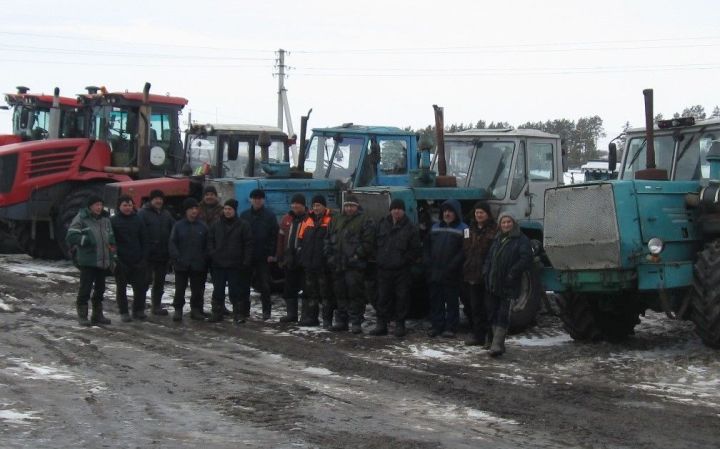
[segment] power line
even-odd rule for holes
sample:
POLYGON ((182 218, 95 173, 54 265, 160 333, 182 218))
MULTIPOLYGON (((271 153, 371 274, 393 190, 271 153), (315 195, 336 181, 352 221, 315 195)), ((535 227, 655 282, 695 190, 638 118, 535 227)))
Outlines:
POLYGON ((172 55, 152 53, 126 52, 117 52, 101 50, 92 50, 70 49, 16 45, 0 45, 0 48, 6 51, 32 53, 71 54, 128 57, 153 58, 162 59, 179 59, 224 60, 243 60, 266 61, 274 61, 274 58, 247 57, 219 56, 195 55, 172 55))
POLYGON ((100 66, 131 67, 162 67, 185 68, 197 69, 218 68, 258 68, 267 69, 272 68, 272 65, 256 65, 234 64, 193 64, 191 60, 185 64, 169 64, 165 63, 159 64, 144 64, 122 63, 109 63, 89 61, 56 61, 32 59, 33 60, 21 59, 11 59, 3 58, 3 62, 9 62, 33 64, 71 65, 100 66))

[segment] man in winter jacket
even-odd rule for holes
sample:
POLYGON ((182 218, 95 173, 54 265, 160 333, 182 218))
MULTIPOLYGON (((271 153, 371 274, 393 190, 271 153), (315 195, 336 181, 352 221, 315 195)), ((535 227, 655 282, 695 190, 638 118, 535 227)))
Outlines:
POLYGON ((511 302, 519 297, 522 273, 531 268, 532 260, 532 248, 529 240, 521 231, 514 217, 509 212, 502 212, 499 217, 499 231, 489 251, 484 268, 484 275, 486 290, 486 307, 492 329, 493 337, 489 353, 490 356, 497 356, 506 352, 504 343, 510 319, 511 302))
POLYGON ((204 222, 199 219, 199 208, 197 200, 193 198, 188 198, 183 202, 184 218, 175 223, 171 232, 169 243, 169 253, 175 272, 175 280, 176 286, 173 306, 175 310, 172 320, 177 321, 182 320, 186 289, 189 281, 191 290, 190 306, 191 310, 191 319, 198 320, 204 320, 203 308, 204 298, 204 286, 207 275, 207 239, 208 229, 204 222))
MULTIPOLYGON (((260 292, 262 307, 263 320, 268 320, 271 316, 270 281, 270 264, 276 260, 276 254, 279 228, 275 214, 265 206, 265 192, 260 189, 255 189, 250 194, 251 208, 243 212, 239 217, 249 223, 252 231, 253 243, 253 250, 251 268, 249 275, 250 282, 246 286, 246 294, 249 299, 251 283, 260 292)), ((248 317, 250 310, 249 300, 244 306, 243 314, 248 317)))
POLYGON ((395 320, 395 336, 402 338, 405 334, 405 321, 409 308, 409 293, 412 265, 418 262, 421 257, 421 249, 419 233, 417 228, 405 214, 405 202, 400 199, 393 199, 390 205, 390 214, 382 219, 378 224, 376 232, 376 255, 378 270, 378 284, 379 292, 377 312, 377 322, 375 328, 370 331, 370 335, 387 335, 387 323, 391 320, 395 320))
POLYGON ((469 237, 468 227, 461 221, 461 206, 457 200, 451 199, 444 202, 441 206, 441 221, 432 226, 425 249, 426 263, 430 268, 431 323, 432 327, 429 333, 430 337, 442 336, 448 338, 454 338, 457 331, 459 319, 459 299, 462 280, 462 270, 464 259, 463 250, 463 240, 469 237))
POLYGON ((80 326, 89 326, 93 324, 110 324, 110 320, 104 317, 102 302, 104 298, 105 284, 105 277, 109 270, 114 270, 115 260, 115 241, 111 223, 107 213, 103 208, 103 201, 99 196, 91 195, 87 201, 87 207, 80 210, 70 224, 66 237, 66 242, 73 250, 73 258, 80 271, 80 284, 76 306, 80 326), (88 303, 91 299, 92 305, 92 318, 88 321, 88 303))
POLYGON ((223 206, 220 202, 216 188, 213 186, 206 186, 203 190, 203 196, 202 200, 199 204, 199 219, 205 222, 205 224, 209 227, 221 219, 223 212, 223 206))
POLYGON ((322 306, 322 312, 323 328, 329 329, 332 322, 332 315, 335 308, 331 277, 327 267, 327 263, 324 252, 324 245, 333 216, 327 206, 325 197, 317 194, 312 200, 312 210, 303 223, 300 232, 300 260, 305 272, 305 288, 300 324, 304 326, 317 326, 319 322, 320 306, 322 306))
POLYGON ((361 324, 363 320, 366 303, 364 284, 364 271, 374 248, 373 224, 362 212, 357 198, 353 195, 347 195, 343 204, 343 212, 331 225, 327 242, 327 249, 328 265, 333 271, 334 281, 334 288, 337 304, 337 309, 335 313, 335 322, 330 329, 334 331, 347 331, 349 319, 352 332, 358 334, 362 332, 361 324))
POLYGON ((146 289, 152 283, 151 297, 152 315, 164 316, 169 314, 162 304, 162 299, 169 262, 168 244, 171 231, 174 224, 174 220, 169 212, 164 207, 164 193, 160 190, 152 190, 150 194, 149 202, 138 212, 138 216, 144 225, 147 236, 147 263, 148 267, 147 274, 146 289))
POLYGON ((233 306, 233 316, 235 324, 245 323, 244 308, 240 302, 249 301, 249 297, 244 297, 252 258, 252 238, 250 226, 246 221, 237 217, 238 202, 232 198, 225 202, 223 210, 223 217, 211 226, 208 235, 208 250, 212 263, 212 274, 213 286, 211 323, 222 321, 225 301, 225 287, 228 287, 230 300, 233 306))
POLYGON ((303 194, 296 194, 291 198, 290 211, 281 219, 277 247, 277 262, 284 271, 285 279, 284 296, 287 311, 285 316, 280 318, 281 323, 298 322, 298 300, 299 292, 304 289, 304 271, 300 262, 299 254, 300 242, 299 237, 301 226, 307 217, 306 200, 303 194))
POLYGON ((128 309, 128 302, 126 290, 128 283, 133 287, 133 303, 132 312, 133 318, 142 320, 146 318, 145 311, 145 304, 146 294, 148 242, 147 231, 141 219, 136 213, 133 200, 130 196, 123 195, 118 198, 116 214, 110 219, 117 246, 118 263, 115 274, 116 284, 116 298, 122 322, 132 321, 128 309))

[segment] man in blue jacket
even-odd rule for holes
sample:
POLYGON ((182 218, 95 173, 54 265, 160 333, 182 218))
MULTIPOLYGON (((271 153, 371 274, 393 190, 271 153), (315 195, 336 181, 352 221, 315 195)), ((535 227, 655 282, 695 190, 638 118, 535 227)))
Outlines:
POLYGON ((183 219, 175 223, 171 232, 169 243, 169 254, 175 270, 175 279, 176 287, 173 305, 174 309, 173 321, 182 321, 183 309, 185 302, 185 293, 189 280, 191 291, 190 305, 191 309, 191 319, 201 321, 205 319, 203 312, 204 300, 204 286, 207 268, 207 241, 208 229, 204 222, 199 219, 199 208, 197 200, 188 197, 183 203, 183 208, 185 215, 183 219))
POLYGON ((147 243, 148 249, 147 261, 148 265, 146 288, 152 283, 151 297, 152 315, 163 316, 168 315, 168 311, 162 306, 162 299, 164 292, 165 280, 168 270, 169 261, 168 244, 171 231, 175 222, 168 210, 164 208, 164 193, 160 190, 152 190, 149 196, 149 202, 137 213, 145 227, 148 239, 147 243))
POLYGON ((448 338, 455 338, 459 321, 459 299, 463 275, 463 240, 470 237, 468 227, 461 219, 461 206, 457 200, 451 199, 444 202, 441 206, 441 221, 434 224, 431 230, 425 250, 426 263, 430 272, 431 318, 432 327, 429 333, 430 337, 442 336, 448 338))

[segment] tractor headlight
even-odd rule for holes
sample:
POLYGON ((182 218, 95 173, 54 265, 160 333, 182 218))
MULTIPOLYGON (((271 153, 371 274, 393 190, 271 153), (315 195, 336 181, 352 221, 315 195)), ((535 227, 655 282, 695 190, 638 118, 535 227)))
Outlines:
POLYGON ((648 245, 647 245, 649 250, 652 255, 657 255, 659 254, 663 251, 664 247, 664 242, 659 238, 653 238, 649 240, 648 245))

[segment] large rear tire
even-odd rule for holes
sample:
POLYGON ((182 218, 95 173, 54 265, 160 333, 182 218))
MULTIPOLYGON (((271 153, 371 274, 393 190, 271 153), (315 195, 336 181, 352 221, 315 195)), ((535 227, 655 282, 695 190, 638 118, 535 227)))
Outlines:
POLYGON ((79 187, 69 193, 58 210, 55 220, 55 232, 56 246, 59 247, 61 253, 67 259, 71 258, 70 249, 65 242, 67 231, 72 221, 80 209, 86 206, 87 199, 92 195, 100 196, 102 199, 103 184, 93 184, 79 187))
POLYGON ((49 225, 47 222, 40 222, 36 224, 35 239, 32 238, 32 233, 31 224, 27 224, 16 227, 13 231, 13 234, 21 251, 29 255, 34 258, 56 260, 63 258, 63 254, 55 241, 50 238, 49 225))
POLYGON ((639 307, 630 299, 621 295, 617 298, 605 298, 599 295, 572 293, 558 295, 558 305, 560 309, 560 316, 565 329, 575 341, 600 341, 605 340, 613 342, 621 341, 634 333, 634 328, 639 322, 639 307))
POLYGON ((707 346, 714 348, 720 348, 720 239, 716 239, 706 245, 704 249, 699 253, 695 265, 690 317, 696 328, 696 332, 707 346))

